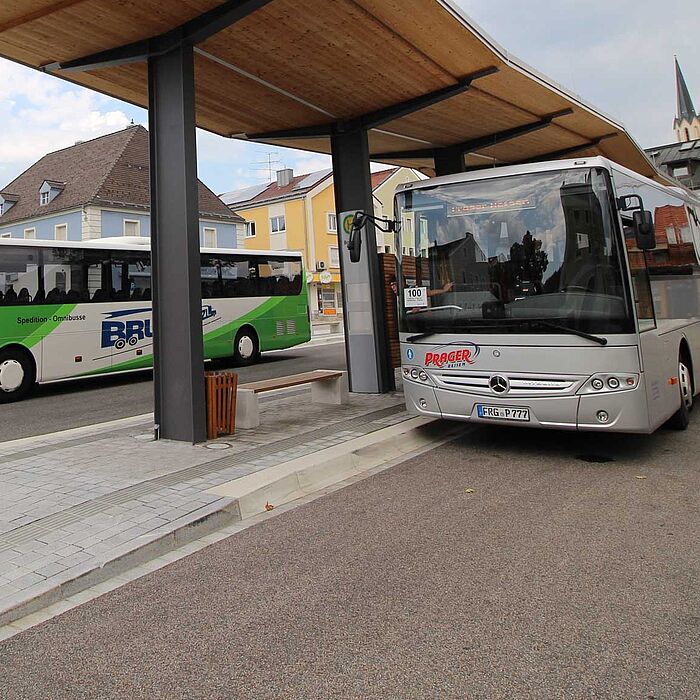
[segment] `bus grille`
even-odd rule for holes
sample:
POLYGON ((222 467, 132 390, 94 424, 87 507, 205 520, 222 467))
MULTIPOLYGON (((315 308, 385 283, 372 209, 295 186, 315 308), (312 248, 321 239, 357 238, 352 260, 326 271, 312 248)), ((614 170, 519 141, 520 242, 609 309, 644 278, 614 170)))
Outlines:
POLYGON ((536 397, 566 395, 575 394, 587 377, 552 375, 539 375, 516 373, 487 372, 482 373, 440 372, 432 375, 438 385, 445 388, 475 394, 494 396, 489 385, 490 378, 496 374, 507 378, 511 389, 504 396, 515 397, 536 397))
POLYGON ((280 320, 276 322, 276 334, 277 336, 281 336, 285 334, 285 322, 280 320))
POLYGON ((288 320, 286 325, 287 329, 287 334, 296 334, 297 331, 296 326, 296 321, 294 320, 288 320))

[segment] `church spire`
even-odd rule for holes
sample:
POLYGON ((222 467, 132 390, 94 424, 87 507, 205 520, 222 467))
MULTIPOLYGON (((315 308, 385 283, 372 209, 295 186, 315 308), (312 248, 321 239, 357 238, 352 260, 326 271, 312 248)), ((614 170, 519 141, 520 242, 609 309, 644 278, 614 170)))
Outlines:
POLYGON ((679 142, 685 142, 700 138, 700 118, 696 111, 687 85, 678 61, 678 57, 674 57, 675 61, 676 84, 677 90, 677 113, 674 123, 674 128, 679 142))
POLYGON ((689 90, 679 64, 677 57, 675 57, 676 82, 677 88, 677 120, 680 121, 684 119, 691 121, 697 116, 689 90))

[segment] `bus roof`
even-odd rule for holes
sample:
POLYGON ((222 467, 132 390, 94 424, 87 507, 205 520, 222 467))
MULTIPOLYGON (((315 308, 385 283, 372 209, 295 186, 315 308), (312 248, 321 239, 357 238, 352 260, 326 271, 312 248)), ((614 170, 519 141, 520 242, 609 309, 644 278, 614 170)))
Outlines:
POLYGON ((397 193, 408 190, 426 189, 442 185, 478 181, 511 176, 581 168, 601 167, 610 171, 617 170, 622 172, 630 177, 657 188, 668 190, 680 198, 696 206, 700 205, 700 201, 694 193, 680 186, 665 186, 615 162, 601 156, 563 160, 547 161, 486 169, 432 178, 398 185, 396 191, 397 193))
MULTIPOLYGON (((109 250, 131 250, 150 249, 150 239, 133 236, 124 236, 120 237, 111 237, 81 241, 62 241, 39 239, 0 238, 0 245, 10 245, 39 247, 91 249, 95 248, 109 250)), ((268 255, 272 254, 276 256, 291 257, 303 257, 301 252, 276 250, 272 251, 243 249, 239 248, 208 248, 200 247, 201 252, 213 254, 220 253, 225 254, 268 255)))

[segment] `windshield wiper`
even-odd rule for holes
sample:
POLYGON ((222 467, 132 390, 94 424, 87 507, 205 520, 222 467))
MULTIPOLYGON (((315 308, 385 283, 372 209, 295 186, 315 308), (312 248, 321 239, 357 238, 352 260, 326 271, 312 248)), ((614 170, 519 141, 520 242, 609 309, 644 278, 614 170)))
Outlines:
POLYGON ((531 325, 537 325, 541 327, 549 328, 561 331, 596 342, 602 346, 609 344, 607 338, 591 334, 563 325, 544 320, 522 319, 522 321, 531 325))
POLYGON ((405 342, 413 343, 423 339, 438 334, 434 331, 428 331, 417 334, 408 337, 405 342))

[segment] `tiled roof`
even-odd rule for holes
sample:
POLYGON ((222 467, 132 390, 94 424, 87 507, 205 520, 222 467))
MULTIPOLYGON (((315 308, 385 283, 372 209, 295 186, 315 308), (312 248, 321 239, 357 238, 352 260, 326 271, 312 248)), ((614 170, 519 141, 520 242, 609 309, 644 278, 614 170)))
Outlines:
MULTIPOLYGON (((238 209, 293 197, 301 197, 321 182, 332 176, 332 170, 324 170, 311 173, 294 176, 288 185, 281 187, 275 181, 266 186, 249 187, 220 195, 221 199, 230 206, 238 209)), ((399 169, 392 168, 371 174, 372 190, 374 191, 399 169)))
MULTIPOLYGON (((97 204, 129 208, 148 209, 150 204, 149 148, 147 130, 139 124, 114 133, 47 154, 2 190, 19 196, 17 203, 0 218, 0 226, 90 204, 97 204), (44 181, 65 183, 64 190, 48 204, 41 206, 39 200, 39 189, 44 181)), ((200 215, 235 222, 243 222, 242 218, 232 212, 215 194, 199 180, 199 199, 200 215)))
POLYGON ((396 172, 397 172, 398 168, 391 168, 386 170, 374 172, 371 175, 372 187, 372 191, 376 190, 380 186, 390 177, 396 172))
POLYGON ((680 163, 690 161, 700 161, 700 140, 693 142, 681 142, 645 149, 646 152, 657 166, 662 166, 667 164, 680 163))

